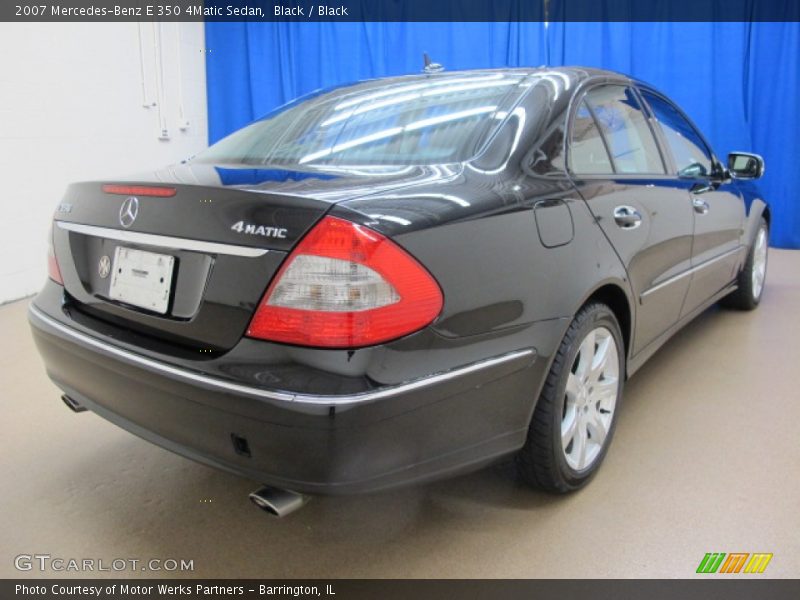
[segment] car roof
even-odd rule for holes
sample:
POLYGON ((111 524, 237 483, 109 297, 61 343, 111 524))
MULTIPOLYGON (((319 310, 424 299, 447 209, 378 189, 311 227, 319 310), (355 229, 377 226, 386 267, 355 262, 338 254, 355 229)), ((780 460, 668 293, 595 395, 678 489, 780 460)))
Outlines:
POLYGON ((378 87, 395 83, 408 83, 416 80, 423 81, 428 81, 502 74, 522 76, 531 75, 537 75, 558 74, 576 83, 591 78, 604 78, 630 80, 629 76, 621 73, 597 68, 580 66, 564 66, 558 67, 541 66, 537 67, 526 67, 456 70, 452 71, 442 71, 434 73, 419 73, 362 80, 354 84, 368 87, 378 87))
POLYGON ((360 94, 372 90, 385 89, 425 82, 456 80, 506 75, 519 77, 523 81, 526 77, 541 76, 556 76, 569 82, 569 87, 574 87, 583 82, 592 79, 613 80, 629 83, 633 81, 629 76, 611 71, 589 67, 577 66, 547 67, 548 66, 528 67, 442 71, 434 73, 421 73, 370 79, 333 86, 313 92, 312 96, 334 92, 341 96, 353 94, 360 94))

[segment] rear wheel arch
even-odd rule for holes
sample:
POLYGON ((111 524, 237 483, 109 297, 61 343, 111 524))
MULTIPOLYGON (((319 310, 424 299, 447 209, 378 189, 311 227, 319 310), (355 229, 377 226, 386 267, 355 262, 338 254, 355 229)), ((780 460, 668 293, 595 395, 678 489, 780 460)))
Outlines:
POLYGON ((606 283, 594 290, 581 305, 578 310, 591 303, 599 302, 608 306, 614 314, 619 324, 622 334, 625 347, 626 365, 632 343, 633 325, 633 310, 628 296, 620 285, 613 283, 606 283))

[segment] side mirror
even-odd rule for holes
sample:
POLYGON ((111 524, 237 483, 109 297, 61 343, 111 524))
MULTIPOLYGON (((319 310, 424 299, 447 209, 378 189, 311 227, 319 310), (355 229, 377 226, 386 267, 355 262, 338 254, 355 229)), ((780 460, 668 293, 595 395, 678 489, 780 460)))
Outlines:
POLYGON ((758 179, 764 174, 765 168, 765 164, 763 158, 756 154, 741 152, 733 152, 728 155, 728 169, 732 177, 739 179, 758 179))

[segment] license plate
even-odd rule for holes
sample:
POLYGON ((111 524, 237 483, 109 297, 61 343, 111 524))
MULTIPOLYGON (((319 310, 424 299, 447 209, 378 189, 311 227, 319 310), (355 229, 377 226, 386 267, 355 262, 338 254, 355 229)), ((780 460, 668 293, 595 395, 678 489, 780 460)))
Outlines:
POLYGON ((109 295, 112 299, 163 314, 167 313, 175 257, 118 246, 115 251, 109 295))

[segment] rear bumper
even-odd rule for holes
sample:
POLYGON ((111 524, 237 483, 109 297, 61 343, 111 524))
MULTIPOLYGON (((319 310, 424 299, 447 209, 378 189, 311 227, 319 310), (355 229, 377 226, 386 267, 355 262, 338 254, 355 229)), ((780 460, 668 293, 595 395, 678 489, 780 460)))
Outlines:
POLYGON ((522 447, 543 367, 532 348, 517 350, 408 382, 348 395, 323 395, 281 391, 221 378, 133 352, 71 324, 64 315, 48 314, 33 303, 28 314, 34 337, 51 379, 71 397, 104 418, 145 439, 186 457, 269 484, 307 493, 342 494, 370 491, 434 479, 483 465, 522 447), (249 456, 236 451, 232 436, 248 441, 249 456))

